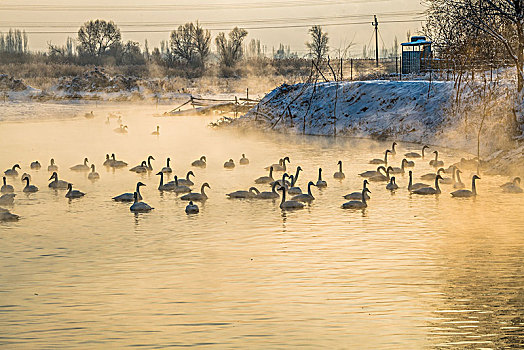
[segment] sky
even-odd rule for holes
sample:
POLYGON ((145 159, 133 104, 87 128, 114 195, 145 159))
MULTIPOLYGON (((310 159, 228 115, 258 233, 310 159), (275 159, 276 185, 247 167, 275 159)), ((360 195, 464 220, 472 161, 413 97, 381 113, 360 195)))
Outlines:
POLYGON ((68 36, 75 37, 79 27, 86 21, 93 19, 113 20, 121 29, 123 40, 138 41, 142 46, 147 38, 150 48, 158 46, 161 40, 168 40, 170 31, 184 23, 199 20, 205 28, 210 29, 213 37, 220 31, 228 31, 236 26, 246 28, 249 33, 247 40, 259 39, 269 55, 280 43, 290 46, 291 50, 303 56, 307 51, 304 43, 308 40, 308 28, 314 24, 322 25, 330 39, 329 43, 332 50, 341 49, 352 43, 351 56, 361 57, 363 45, 374 45, 372 20, 375 13, 378 17, 379 25, 379 45, 391 48, 396 36, 399 42, 405 42, 408 30, 413 34, 422 28, 424 7, 419 0, 257 0, 250 1, 230 0, 184 0, 180 1, 138 0, 115 0, 111 1, 91 0, 64 0, 52 1, 0 0, 0 31, 4 32, 11 28, 25 29, 29 38, 29 46, 31 50, 46 50, 48 41, 62 46, 68 36))

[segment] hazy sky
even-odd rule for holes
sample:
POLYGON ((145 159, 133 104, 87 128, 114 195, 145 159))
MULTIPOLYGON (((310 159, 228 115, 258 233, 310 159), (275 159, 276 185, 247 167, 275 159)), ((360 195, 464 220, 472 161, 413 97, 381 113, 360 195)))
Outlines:
POLYGON ((28 32, 30 49, 46 49, 49 41, 55 44, 63 44, 67 36, 75 37, 79 26, 87 20, 99 18, 114 21, 122 31, 123 39, 138 41, 142 45, 147 37, 150 47, 157 46, 161 40, 167 40, 171 30, 186 22, 199 20, 206 28, 211 29, 213 37, 220 31, 227 31, 236 25, 247 29, 249 33, 248 40, 259 39, 269 52, 280 43, 291 46, 292 51, 297 51, 302 55, 306 51, 304 43, 308 40, 308 27, 314 24, 321 24, 329 34, 331 49, 339 48, 350 42, 354 42, 353 56, 361 56, 362 46, 370 44, 373 31, 372 22, 374 13, 378 15, 381 45, 390 48, 396 35, 400 41, 405 41, 408 29, 413 33, 421 28, 421 13, 424 9, 419 0, 261 0, 248 1, 232 0, 154 1, 122 0, 104 1, 98 0, 52 1, 0 0, 0 31, 7 31, 10 27, 24 29, 28 32))

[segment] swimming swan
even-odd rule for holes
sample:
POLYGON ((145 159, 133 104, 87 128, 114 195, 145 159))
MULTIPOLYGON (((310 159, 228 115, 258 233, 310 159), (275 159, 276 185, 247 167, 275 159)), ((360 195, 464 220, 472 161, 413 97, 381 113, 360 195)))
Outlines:
POLYGON ((166 161, 167 163, 166 167, 163 167, 161 171, 161 172, 165 174, 169 174, 172 173, 172 168, 170 166, 170 158, 168 157, 166 161))
MULTIPOLYGON (((385 172, 385 175, 379 172, 379 174, 369 177, 368 180, 371 181, 375 182, 388 181, 390 180, 390 174, 392 167, 390 166, 388 166, 385 172)), ((382 166, 382 168, 381 171, 383 168, 382 166)))
POLYGON ((21 169, 19 164, 15 164, 12 168, 5 171, 4 174, 7 176, 17 176, 19 175, 17 170, 15 169, 21 169))
POLYGON ((159 175, 160 177, 160 183, 158 187, 158 190, 161 191, 174 191, 177 185, 176 183, 168 183, 164 184, 163 180, 164 174, 163 172, 159 172, 155 175, 159 175))
POLYGON ((393 142, 392 145, 391 151, 390 149, 392 155, 396 155, 396 151, 395 146, 398 144, 395 142, 393 142))
POLYGON ((502 188, 502 192, 507 193, 521 193, 524 191, 523 190, 520 186, 521 181, 520 177, 515 177, 513 181, 502 185, 500 187, 502 188))
POLYGON ((264 176, 260 177, 257 179, 255 181, 256 184, 266 184, 271 183, 274 181, 273 176, 273 168, 272 165, 269 169, 269 176, 264 176))
POLYGON ((388 164, 388 160, 387 159, 388 153, 392 153, 391 152, 390 150, 386 150, 385 153, 384 159, 374 159, 369 162, 369 164, 378 164, 376 165, 382 164, 386 165, 388 164))
MULTIPOLYGON (((191 175, 195 177, 193 171, 188 171, 185 179, 178 179, 178 183, 179 185, 192 186, 194 185, 194 183, 191 179, 190 181, 189 175, 190 177, 191 175)), ((175 182, 173 181, 172 181, 173 183, 175 182)))
POLYGON ((138 198, 138 195, 135 191, 134 196, 134 202, 130 207, 130 211, 140 213, 148 212, 155 208, 152 208, 151 206, 144 202, 140 202, 138 198))
POLYGON ((17 194, 11 193, 7 193, 0 196, 0 204, 3 205, 11 205, 14 203, 14 199, 16 195, 17 194))
POLYGON ((127 166, 128 164, 125 162, 120 160, 116 160, 115 154, 113 153, 111 157, 112 158, 112 162, 111 162, 110 166, 114 168, 122 168, 127 166))
POLYGON ((462 181, 459 174, 463 172, 459 169, 455 167, 454 166, 456 174, 455 182, 453 186, 456 189, 461 189, 465 188, 465 184, 462 181))
POLYGON ((33 193, 38 192, 38 187, 37 187, 34 185, 30 185, 30 181, 29 177, 28 178, 27 176, 22 178, 25 179, 26 183, 26 185, 23 190, 24 193, 33 193))
POLYGON ((204 201, 208 199, 208 197, 206 193, 205 192, 205 187, 210 188, 209 184, 206 182, 207 183, 203 183, 201 187, 200 193, 189 193, 181 197, 182 200, 199 201, 204 201))
POLYGON ((438 160, 438 155, 439 155, 438 151, 434 151, 433 153, 435 154, 435 159, 430 161, 429 164, 429 165, 437 168, 438 167, 443 167, 445 162, 438 160))
POLYGON ((386 189, 392 191, 393 191, 398 189, 398 185, 396 184, 396 180, 394 176, 392 178, 391 176, 390 182, 386 185, 386 189))
MULTIPOLYGON (((134 200, 134 193, 126 193, 119 195, 112 198, 114 200, 118 202, 133 202, 134 200)), ((136 186, 136 189, 135 194, 136 192, 138 196, 138 200, 142 200, 142 197, 140 193, 140 187, 143 186, 147 186, 141 182, 138 182, 136 186)))
POLYGON ((407 159, 404 158, 401 163, 401 167, 391 167, 390 173, 393 174, 404 174, 405 172, 406 163, 408 162, 407 159))
POLYGON ((156 127, 156 131, 155 131, 150 134, 155 135, 160 135, 159 128, 158 124, 156 127))
POLYGON ((361 200, 353 200, 342 204, 342 209, 362 209, 367 208, 366 195, 367 193, 371 193, 372 192, 366 187, 362 189, 361 196, 361 200))
POLYGON ((65 196, 67 198, 71 199, 80 198, 84 196, 86 194, 82 192, 77 190, 73 190, 72 188, 72 184, 70 182, 68 185, 68 191, 65 196))
POLYGON ((12 213, 8 210, 3 208, 0 208, 0 222, 11 222, 18 221, 20 217, 17 215, 12 213))
POLYGON ((417 183, 413 184, 413 178, 412 171, 409 171, 409 176, 408 191, 411 192, 418 189, 423 188, 430 187, 430 185, 429 184, 421 183, 417 183))
POLYGON ((88 175, 88 179, 93 181, 96 180, 100 179, 100 177, 99 173, 95 171, 95 164, 91 164, 91 171, 88 175))
POLYGON ((308 203, 314 200, 315 200, 315 198, 312 194, 311 190, 311 186, 315 186, 315 185, 311 180, 308 184, 308 192, 305 194, 300 194, 295 196, 291 198, 291 200, 303 202, 307 202, 308 203))
POLYGON ((103 166, 111 166, 113 161, 110 157, 109 154, 106 154, 106 158, 103 164, 103 166))
POLYGON ((295 200, 287 200, 286 202, 286 188, 282 186, 278 189, 282 191, 282 200, 280 204, 280 208, 283 210, 291 210, 300 209, 304 208, 305 204, 299 201, 295 200))
POLYGON ((426 187, 415 190, 412 191, 413 194, 422 195, 433 195, 440 194, 441 192, 439 185, 439 180, 442 179, 441 175, 437 175, 435 179, 435 188, 430 187, 426 187))
POLYGON ((286 165, 286 160, 289 164, 290 162, 290 160, 288 156, 285 157, 279 160, 279 164, 272 164, 272 165, 265 168, 265 170, 269 170, 272 166, 274 171, 283 171, 285 172, 287 170, 286 165))
POLYGON ((319 188, 323 188, 327 187, 327 182, 323 180, 322 179, 322 168, 319 168, 318 173, 318 179, 316 183, 316 186, 319 188))
POLYGON ((188 205, 186 206, 185 210, 186 214, 195 214, 199 213, 199 207, 191 201, 190 201, 188 205))
POLYGON ((476 180, 481 178, 476 175, 475 174, 472 178, 472 191, 464 189, 458 190, 451 193, 452 197, 456 197, 465 198, 473 197, 477 195, 476 186, 476 180))
POLYGON ((30 164, 30 168, 34 170, 38 170, 41 169, 42 166, 41 165, 39 162, 40 161, 35 161, 30 164))
POLYGON ((435 179, 437 175, 441 175, 439 174, 445 170, 443 168, 439 168, 436 173, 431 173, 425 174, 420 177, 423 180, 433 180, 435 179))
POLYGON ((425 149, 429 149, 430 148, 426 145, 424 145, 422 149, 422 155, 418 153, 414 152, 410 152, 405 154, 404 156, 408 158, 420 158, 424 159, 425 155, 425 149))
POLYGON ((224 163, 224 168, 229 169, 235 168, 235 164, 233 160, 234 159, 229 159, 228 161, 224 163))
POLYGON ((142 163, 141 164, 130 169, 129 170, 129 171, 137 173, 145 173, 149 170, 148 169, 146 161, 142 161, 142 163))
POLYGON ((193 161, 191 165, 195 167, 206 168, 207 164, 207 160, 205 156, 201 156, 200 159, 193 161))
POLYGON ((48 171, 51 172, 58 171, 58 167, 55 163, 55 160, 52 158, 51 157, 50 164, 48 167, 48 171))
POLYGON ((298 166, 296 172, 295 176, 291 176, 292 180, 290 186, 290 187, 288 190, 288 194, 291 195, 297 195, 302 194, 302 191, 300 187, 296 186, 295 186, 298 179, 299 174, 302 169, 300 166, 298 166))
MULTIPOLYGON (((182 185, 178 182, 178 178, 175 174, 174 179, 175 186, 173 190, 176 193, 191 193, 191 189, 188 186, 182 185)), ((167 184, 172 184, 170 183, 169 183, 167 184)))
POLYGON ((63 180, 59 180, 58 177, 57 172, 53 172, 52 176, 48 179, 53 181, 49 183, 48 187, 54 189, 68 189, 69 182, 63 180))
POLYGON ((147 169, 148 171, 152 171, 153 169, 151 162, 151 160, 155 160, 155 159, 152 155, 148 156, 147 161, 147 169))
POLYGON ((84 158, 84 160, 83 164, 81 164, 70 167, 70 170, 75 171, 89 171, 90 169, 91 168, 87 165, 88 161, 88 158, 84 158))
POLYGON ((13 193, 14 191, 14 187, 12 185, 8 185, 6 181, 7 180, 5 176, 3 178, 3 185, 0 190, 1 193, 13 193))
POLYGON ((366 178, 368 178, 381 174, 381 170, 382 171, 386 172, 386 168, 384 166, 380 166, 376 168, 378 169, 374 171, 367 171, 359 174, 359 176, 366 178))
MULTIPOLYGON (((348 200, 357 200, 361 199, 362 193, 362 191, 357 191, 345 195, 345 196, 342 197, 348 200)), ((367 186, 369 183, 367 179, 366 178, 363 182, 363 189, 367 188, 367 186)), ((370 197, 367 193, 365 194, 366 200, 370 200, 370 197)))
POLYGON ((242 165, 248 165, 249 163, 249 159, 246 158, 244 153, 243 155, 242 153, 242 157, 239 161, 239 164, 242 165))
POLYGON ((118 133, 122 133, 123 134, 128 133, 128 126, 126 125, 120 124, 120 126, 119 127, 114 129, 114 132, 118 133))
POLYGON ((340 159, 337 164, 339 165, 339 171, 334 173, 334 178, 337 179, 344 179, 345 177, 345 175, 342 169, 342 162, 340 159))
POLYGON ((256 196, 257 199, 275 199, 280 197, 280 196, 276 191, 276 187, 280 185, 276 182, 274 182, 272 186, 272 190, 268 192, 268 191, 261 192, 258 194, 256 196))
POLYGON ((244 190, 236 191, 225 195, 227 196, 231 199, 246 199, 255 198, 260 192, 257 188, 253 187, 252 187, 247 191, 242 191, 244 190))

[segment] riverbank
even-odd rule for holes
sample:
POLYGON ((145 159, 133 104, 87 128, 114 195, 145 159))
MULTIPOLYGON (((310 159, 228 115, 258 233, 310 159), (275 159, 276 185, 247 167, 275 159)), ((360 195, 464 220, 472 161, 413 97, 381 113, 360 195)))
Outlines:
MULTIPOLYGON (((313 84, 283 85, 275 89, 263 98, 260 103, 241 118, 230 121, 231 126, 273 130, 286 133, 334 136, 361 137, 382 140, 391 140, 420 143, 463 150, 472 154, 477 154, 477 145, 480 129, 480 158, 500 159, 494 153, 518 148, 519 144, 515 137, 515 117, 511 112, 511 105, 509 87, 501 84, 497 88, 498 94, 490 102, 490 114, 483 118, 481 111, 484 101, 476 96, 475 91, 464 90, 462 98, 467 107, 466 112, 458 112, 455 104, 456 92, 453 81, 379 81, 331 82, 313 84)), ((498 169, 504 169, 503 163, 496 165, 498 169)))

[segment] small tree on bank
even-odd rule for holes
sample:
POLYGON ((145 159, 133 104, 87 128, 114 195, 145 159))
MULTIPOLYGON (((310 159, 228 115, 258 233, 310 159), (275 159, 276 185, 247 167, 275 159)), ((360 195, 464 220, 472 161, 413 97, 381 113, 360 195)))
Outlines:
POLYGON ((192 23, 187 23, 172 32, 170 38, 170 44, 171 52, 175 59, 189 65, 203 67, 210 53, 210 46, 211 36, 209 30, 204 30, 197 21, 196 25, 192 23))
POLYGON ((309 31, 311 37, 311 41, 306 43, 306 47, 309 49, 313 60, 315 60, 317 63, 322 61, 325 57, 327 53, 329 48, 328 43, 329 41, 328 34, 324 33, 321 26, 316 25, 311 27, 309 31))
POLYGON ((229 37, 229 41, 223 32, 219 33, 215 39, 218 54, 220 63, 224 66, 230 68, 235 66, 237 62, 241 60, 243 56, 243 50, 242 46, 244 38, 246 37, 248 33, 246 30, 235 27, 228 35, 229 37))

